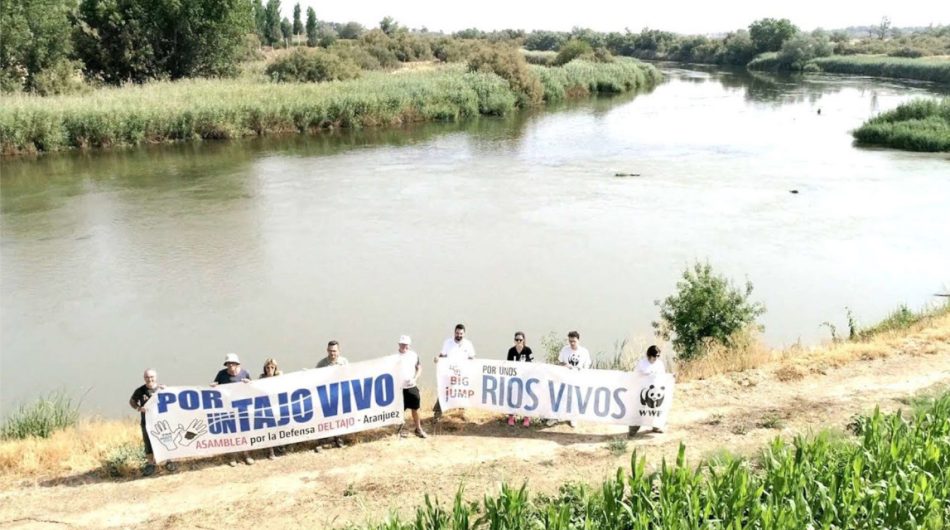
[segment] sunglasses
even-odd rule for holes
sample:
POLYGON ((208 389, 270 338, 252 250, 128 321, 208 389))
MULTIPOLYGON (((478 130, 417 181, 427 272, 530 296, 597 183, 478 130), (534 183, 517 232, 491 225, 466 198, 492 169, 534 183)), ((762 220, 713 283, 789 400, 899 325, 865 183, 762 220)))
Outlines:
POLYGON ((514 340, 517 342, 523 342, 524 339, 522 338, 515 338, 514 340))

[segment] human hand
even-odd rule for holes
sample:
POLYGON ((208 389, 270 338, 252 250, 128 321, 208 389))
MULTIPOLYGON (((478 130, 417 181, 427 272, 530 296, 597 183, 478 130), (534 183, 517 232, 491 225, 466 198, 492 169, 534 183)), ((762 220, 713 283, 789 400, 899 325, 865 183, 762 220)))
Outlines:
POLYGON ((241 381, 244 383, 248 383, 251 382, 251 379, 247 378, 245 378, 241 381))
POLYGON ((213 382, 208 386, 214 387, 218 386, 218 383, 217 382, 213 382))
POLYGON ((183 435, 179 442, 181 446, 189 446, 199 437, 207 433, 207 428, 201 420, 197 419, 193 419, 186 429, 180 423, 178 426, 178 430, 183 433, 183 435))
POLYGON ((167 420, 158 421, 154 426, 154 430, 150 433, 169 451, 172 451, 178 448, 178 443, 182 437, 180 426, 178 430, 172 430, 167 420))

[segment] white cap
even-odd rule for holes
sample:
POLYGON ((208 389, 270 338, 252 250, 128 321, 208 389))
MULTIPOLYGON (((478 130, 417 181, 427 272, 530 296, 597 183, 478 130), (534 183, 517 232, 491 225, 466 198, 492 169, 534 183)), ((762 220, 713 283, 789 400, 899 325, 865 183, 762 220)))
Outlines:
POLYGON ((399 338, 398 344, 412 345, 411 344, 411 337, 407 335, 401 335, 399 338))
POLYGON ((226 356, 224 363, 225 366, 230 363, 234 363, 241 364, 241 363, 237 354, 235 353, 227 353, 226 356))

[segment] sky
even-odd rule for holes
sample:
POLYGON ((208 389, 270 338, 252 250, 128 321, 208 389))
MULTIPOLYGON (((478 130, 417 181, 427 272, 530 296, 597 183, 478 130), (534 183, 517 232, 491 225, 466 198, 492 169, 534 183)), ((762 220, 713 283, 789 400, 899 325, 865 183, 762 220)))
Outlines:
MULTIPOLYGON (((305 14, 308 6, 314 7, 318 19, 336 22, 356 21, 368 27, 376 27, 383 17, 391 16, 403 26, 450 32, 472 27, 488 30, 509 28, 531 30, 538 29, 568 31, 574 26, 587 27, 597 31, 623 31, 625 27, 637 32, 645 27, 687 34, 706 34, 723 33, 746 27, 755 20, 766 17, 787 18, 804 31, 819 28, 830 29, 877 24, 886 15, 895 27, 938 25, 950 24, 950 0, 868 0, 864 1, 806 0, 779 2, 740 0, 719 0, 714 2, 676 1, 638 2, 634 1, 598 2, 586 5, 576 1, 551 0, 543 3, 512 0, 483 0, 458 2, 438 0, 404 0, 396 2, 381 0, 360 0, 340 1, 299 0, 305 14)), ((282 10, 286 16, 291 16, 294 0, 282 0, 282 10)))

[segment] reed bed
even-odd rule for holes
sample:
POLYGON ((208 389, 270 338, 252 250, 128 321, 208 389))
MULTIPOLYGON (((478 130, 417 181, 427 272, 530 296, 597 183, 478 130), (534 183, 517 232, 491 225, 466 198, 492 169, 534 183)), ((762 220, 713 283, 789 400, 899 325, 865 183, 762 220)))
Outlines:
MULTIPOLYGON (((467 73, 461 64, 398 75, 382 72, 365 72, 361 79, 322 83, 272 83, 250 77, 233 80, 198 79, 101 89, 85 95, 42 97, 19 95, 6 98, 0 112, 0 153, 11 155, 77 148, 98 148, 201 139, 225 139, 257 135, 316 132, 323 129, 389 126, 426 121, 456 121, 483 115, 505 115, 515 110, 519 98, 507 81, 492 73, 467 73)), ((598 92, 617 92, 651 86, 660 78, 656 68, 633 61, 600 65, 582 63, 544 70, 538 74, 547 76, 546 94, 550 86, 551 101, 563 100, 565 95, 585 95, 598 92), (583 91, 572 91, 573 86, 584 87, 583 91)))
POLYGON ((777 437, 756 460, 738 457, 718 458, 693 467, 686 464, 686 446, 681 444, 676 460, 648 473, 645 460, 632 452, 630 471, 620 469, 597 488, 575 483, 563 484, 557 496, 531 495, 526 484, 517 489, 505 484, 497 495, 486 495, 481 502, 466 503, 460 490, 449 507, 427 496, 410 521, 393 514, 386 522, 364 526, 367 530, 478 529, 505 530, 550 529, 759 528, 793 529, 808 528, 944 528, 950 520, 950 393, 946 393, 905 419, 901 412, 885 415, 878 410, 853 422, 855 441, 828 433, 810 437, 797 437, 790 443, 777 437))
POLYGON ((950 83, 950 59, 942 57, 903 58, 878 55, 844 55, 812 59, 808 64, 817 66, 823 72, 854 75, 922 80, 940 83, 950 83))
POLYGON ((913 151, 934 152, 950 151, 950 97, 940 100, 920 99, 904 104, 893 110, 873 117, 852 133, 859 145, 880 146, 913 151))

